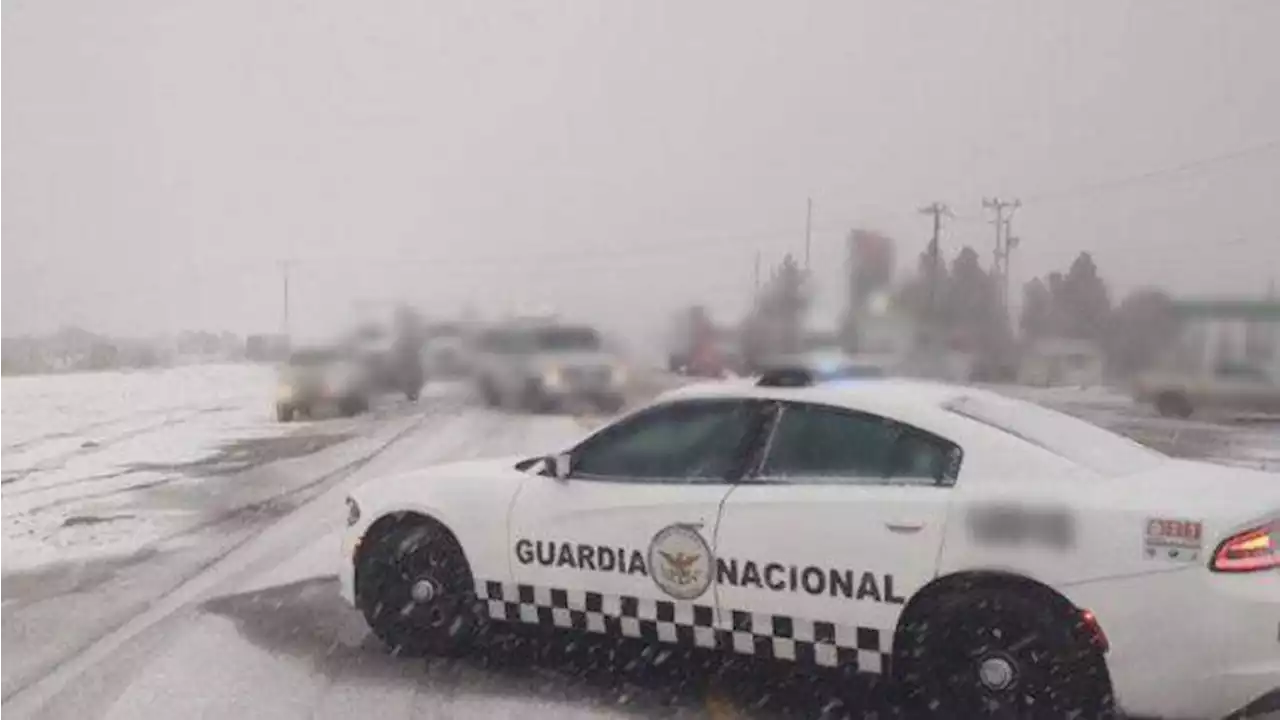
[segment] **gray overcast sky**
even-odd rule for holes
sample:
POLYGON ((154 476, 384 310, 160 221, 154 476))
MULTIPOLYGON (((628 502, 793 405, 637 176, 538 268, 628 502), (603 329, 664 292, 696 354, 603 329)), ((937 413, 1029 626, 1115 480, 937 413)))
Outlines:
MULTIPOLYGON (((843 233, 854 223, 884 229, 898 239, 905 266, 924 245, 929 222, 914 211, 932 199, 948 201, 960 216, 945 237, 949 250, 968 242, 989 256, 990 228, 980 222, 983 194, 1035 197, 1280 141, 1280 2, 1177 1, 765 2, 360 2, 328 0, 5 1, 3 15, 3 323, 5 335, 74 323, 111 332, 138 334, 187 328, 273 330, 280 322, 279 258, 294 258, 294 324, 306 334, 348 315, 352 302, 401 296, 446 314, 469 302, 486 311, 524 302, 553 304, 631 331, 654 326, 678 303, 701 297, 724 314, 745 305, 757 248, 769 262, 802 245, 805 196, 815 198, 814 258, 827 307, 836 305, 843 233)), ((1253 293, 1280 271, 1280 145, 1190 171, 1025 205, 1014 222, 1025 244, 1014 260, 1015 281, 1065 266, 1080 249, 1091 250, 1117 290, 1153 283, 1188 293, 1253 293)))

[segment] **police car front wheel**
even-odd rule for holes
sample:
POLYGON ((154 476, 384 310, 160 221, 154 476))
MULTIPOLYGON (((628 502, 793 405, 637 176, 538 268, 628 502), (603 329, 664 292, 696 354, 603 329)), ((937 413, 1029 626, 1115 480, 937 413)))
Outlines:
POLYGON ((423 522, 399 527, 367 539, 362 547, 356 574, 357 603, 373 633, 397 655, 449 654, 466 648, 476 629, 479 616, 472 575, 460 547, 450 533, 440 526, 423 522))
POLYGON ((999 717, 1020 718, 1061 717, 1109 718, 1114 711, 1110 683, 1101 651, 1091 644, 1070 610, 1053 606, 1018 589, 966 592, 939 602, 905 628, 906 652, 897 660, 905 703, 920 717, 999 717))

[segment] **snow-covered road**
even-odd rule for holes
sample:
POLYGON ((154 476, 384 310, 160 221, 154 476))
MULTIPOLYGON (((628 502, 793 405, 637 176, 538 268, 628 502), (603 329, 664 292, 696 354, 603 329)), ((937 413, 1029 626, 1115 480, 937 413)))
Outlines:
MULTIPOLYGON (((518 415, 475 408, 461 392, 443 391, 416 407, 384 410, 354 424, 332 421, 357 437, 306 457, 272 463, 250 471, 275 478, 275 487, 313 488, 259 524, 221 523, 117 564, 90 563, 92 577, 79 584, 35 572, 18 578, 20 589, 10 600, 11 577, 5 577, 5 709, 12 718, 345 718, 475 718, 728 717, 726 705, 750 717, 789 713, 808 718, 839 706, 829 687, 815 689, 811 679, 766 666, 707 667, 694 660, 657 655, 637 659, 634 647, 588 644, 569 649, 527 638, 498 638, 464 658, 417 661, 391 657, 366 631, 362 618, 339 599, 334 574, 347 489, 378 476, 436 462, 494 454, 543 453, 563 447, 585 432, 588 421, 568 417, 518 415), (107 607, 114 615, 107 633, 87 631, 84 617, 107 607), (33 665, 23 658, 50 643, 64 643, 55 660, 33 665), (14 659, 28 667, 25 673, 10 673, 14 659)), ((1280 460, 1280 436, 1274 429, 1156 421, 1113 407, 1094 407, 1100 421, 1135 434, 1163 438, 1179 453, 1257 465, 1280 460)))

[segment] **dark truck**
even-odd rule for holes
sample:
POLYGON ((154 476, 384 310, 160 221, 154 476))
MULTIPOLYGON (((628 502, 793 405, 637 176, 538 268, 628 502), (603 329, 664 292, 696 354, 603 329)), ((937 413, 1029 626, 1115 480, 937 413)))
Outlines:
POLYGON ((296 350, 289 355, 279 372, 275 414, 280 422, 288 422, 301 417, 312 417, 323 408, 334 407, 343 415, 351 416, 368 409, 373 388, 367 371, 355 357, 339 348, 316 347, 296 350))

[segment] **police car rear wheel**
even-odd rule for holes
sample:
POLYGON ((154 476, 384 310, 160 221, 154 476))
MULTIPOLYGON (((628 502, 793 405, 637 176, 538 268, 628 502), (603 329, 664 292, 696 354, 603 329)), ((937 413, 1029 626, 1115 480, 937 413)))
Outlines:
POLYGON ((417 524, 395 530, 379 538, 370 538, 371 546, 363 551, 357 573, 357 602, 372 631, 397 655, 449 654, 466 648, 476 629, 479 617, 472 576, 463 554, 455 539, 440 526, 417 524))
POLYGON ((1016 590, 990 590, 960 595, 939 604, 907 630, 908 648, 899 661, 905 703, 915 717, 992 717, 1015 718, 1063 717, 1109 717, 1112 710, 1111 692, 1102 655, 1083 638, 1069 616, 1041 599, 1016 590))

